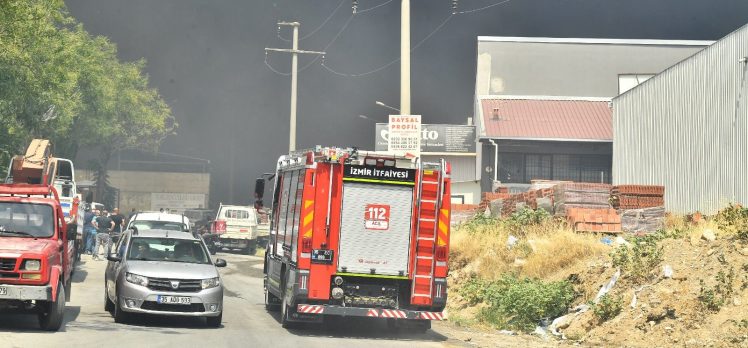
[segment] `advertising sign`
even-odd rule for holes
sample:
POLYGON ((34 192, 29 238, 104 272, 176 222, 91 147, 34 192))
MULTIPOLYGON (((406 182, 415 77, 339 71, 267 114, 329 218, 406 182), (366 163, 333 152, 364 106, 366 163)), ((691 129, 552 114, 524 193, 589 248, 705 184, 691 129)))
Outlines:
MULTIPOLYGON (((476 135, 475 126, 461 125, 433 124, 421 124, 420 151, 430 153, 476 153, 476 135)), ((375 151, 387 151, 389 142, 390 131, 387 123, 378 123, 376 126, 376 132, 375 151)))
POLYGON ((388 146, 387 151, 395 155, 400 156, 410 155, 419 156, 420 151, 421 129, 421 115, 410 115, 406 116, 398 115, 389 115, 389 129, 388 146))

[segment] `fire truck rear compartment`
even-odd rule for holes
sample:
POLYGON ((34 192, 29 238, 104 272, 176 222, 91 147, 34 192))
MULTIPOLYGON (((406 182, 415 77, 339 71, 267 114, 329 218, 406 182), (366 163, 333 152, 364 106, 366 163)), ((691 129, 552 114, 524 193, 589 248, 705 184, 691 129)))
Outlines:
POLYGON ((339 252, 337 272, 373 275, 408 276, 409 272, 409 258, 411 235, 413 192, 413 186, 405 185, 389 185, 352 182, 345 182, 343 186, 343 199, 341 213, 341 223, 339 252), (385 207, 387 211, 386 225, 377 226, 379 229, 372 229, 371 222, 367 223, 367 207, 385 207))

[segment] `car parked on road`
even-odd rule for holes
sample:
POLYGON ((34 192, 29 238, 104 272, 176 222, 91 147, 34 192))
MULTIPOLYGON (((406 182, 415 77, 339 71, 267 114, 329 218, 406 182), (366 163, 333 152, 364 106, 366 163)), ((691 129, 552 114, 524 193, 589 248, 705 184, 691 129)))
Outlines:
POLYGON ((208 326, 220 328, 223 312, 223 285, 217 267, 226 267, 226 261, 221 259, 212 260, 204 243, 200 237, 192 234, 165 230, 143 230, 131 229, 124 233, 108 257, 109 261, 105 273, 105 309, 112 314, 117 323, 125 322, 135 313, 175 316, 206 317, 208 326))
POLYGON ((190 231, 190 219, 182 214, 159 212, 138 212, 132 216, 128 222, 126 230, 134 227, 141 231, 143 230, 158 229, 174 231, 190 231))

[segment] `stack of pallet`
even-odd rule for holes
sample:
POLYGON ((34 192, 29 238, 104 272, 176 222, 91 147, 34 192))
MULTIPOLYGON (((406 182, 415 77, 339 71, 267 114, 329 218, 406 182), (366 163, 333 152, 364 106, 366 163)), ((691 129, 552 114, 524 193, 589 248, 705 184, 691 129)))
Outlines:
POLYGON ((554 189, 554 210, 556 216, 567 216, 567 209, 572 208, 603 209, 608 209, 611 207, 609 202, 610 196, 611 185, 607 184, 587 183, 565 183, 556 186, 554 189))
POLYGON ((615 209, 603 209, 583 208, 567 207, 566 212, 567 219, 570 225, 575 231, 580 232, 618 233, 622 232, 622 219, 615 209))
POLYGON ((664 186, 642 185, 619 185, 613 187, 611 191, 611 203, 614 208, 627 210, 632 209, 643 209, 664 206, 664 186))

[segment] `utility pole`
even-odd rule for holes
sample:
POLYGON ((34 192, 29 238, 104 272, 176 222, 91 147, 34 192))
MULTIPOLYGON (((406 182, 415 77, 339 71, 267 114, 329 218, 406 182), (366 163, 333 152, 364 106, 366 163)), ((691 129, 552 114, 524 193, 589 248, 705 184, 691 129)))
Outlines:
POLYGON ((411 84, 411 73, 410 22, 410 0, 402 0, 401 17, 401 86, 400 115, 411 115, 411 96, 410 92, 411 84))
POLYGON ((289 26, 293 27, 292 49, 265 48, 266 54, 271 51, 275 52, 292 53, 291 88, 291 101, 290 122, 289 145, 289 151, 293 151, 296 150, 296 134, 297 112, 298 86, 298 54, 306 54, 325 55, 325 52, 310 51, 298 50, 299 40, 299 31, 300 23, 296 22, 279 22, 277 26, 289 26))

